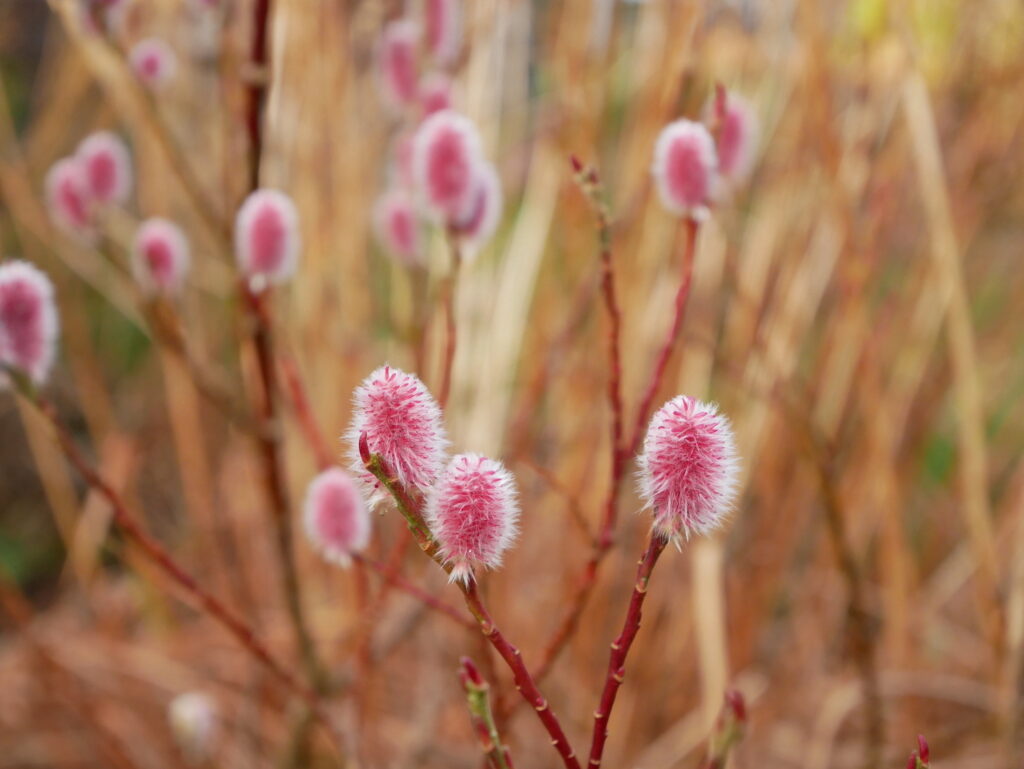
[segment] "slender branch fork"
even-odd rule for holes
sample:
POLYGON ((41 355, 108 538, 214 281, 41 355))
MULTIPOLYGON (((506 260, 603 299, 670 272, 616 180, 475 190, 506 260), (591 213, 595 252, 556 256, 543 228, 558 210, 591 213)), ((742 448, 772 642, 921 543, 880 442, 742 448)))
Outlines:
POLYGON ((607 676, 598 707, 594 714, 595 723, 592 737, 589 766, 595 769, 600 766, 608 733, 608 725, 619 687, 624 679, 626 657, 641 625, 643 604, 645 600, 650 576, 659 557, 666 547, 667 540, 652 531, 646 549, 638 565, 636 580, 622 630, 611 646, 607 676))
POLYGON ((217 598, 207 591, 154 539, 147 534, 131 515, 118 493, 83 456, 72 438, 59 419, 54 406, 33 395, 27 387, 21 387, 22 395, 44 415, 53 428, 58 443, 66 458, 92 489, 102 496, 111 507, 115 525, 133 543, 167 576, 187 592, 200 607, 233 635, 238 642, 290 690, 304 701, 314 716, 327 730, 337 749, 341 752, 342 740, 323 708, 317 693, 296 679, 286 666, 276 659, 251 628, 237 615, 217 598))
MULTIPOLYGON (((525 701, 531 705, 548 733, 555 748, 567 769, 580 769, 580 765, 557 717, 539 689, 533 677, 524 662, 520 651, 506 639, 489 613, 479 593, 475 579, 471 578, 466 582, 456 582, 464 597, 467 607, 476 620, 481 632, 511 670, 516 687, 525 701)), ((365 466, 391 494, 399 511, 405 519, 419 547, 447 573, 451 573, 451 565, 446 563, 439 553, 439 546, 424 522, 419 505, 393 476, 379 455, 370 454, 365 434, 360 437, 360 454, 365 466)))

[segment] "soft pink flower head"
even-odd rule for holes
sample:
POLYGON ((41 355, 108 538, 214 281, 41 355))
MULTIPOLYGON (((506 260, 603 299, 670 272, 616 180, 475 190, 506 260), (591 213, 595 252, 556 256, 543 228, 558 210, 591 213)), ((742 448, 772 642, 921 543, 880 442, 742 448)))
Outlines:
POLYGON ((16 369, 38 386, 46 380, 55 357, 59 324, 54 297, 54 289, 48 277, 34 266, 24 261, 10 261, 0 264, 0 385, 7 386, 9 378, 2 370, 9 368, 16 369))
POLYGON ((655 531, 666 538, 675 540, 681 535, 689 536, 690 532, 705 533, 719 526, 733 504, 736 489, 738 462, 732 429, 728 420, 714 406, 681 394, 669 401, 656 412, 650 423, 639 462, 639 488, 641 496, 653 511, 655 531))
POLYGON ((259 189, 249 195, 240 208, 236 217, 234 236, 236 260, 240 270, 247 278, 276 283, 282 283, 291 277, 297 265, 301 243, 298 212, 291 198, 279 191, 271 189, 259 189))
POLYGON ((453 88, 451 80, 444 73, 433 72, 426 75, 419 84, 418 97, 423 116, 427 116, 453 107, 453 88))
POLYGON ((90 196, 99 203, 123 205, 127 200, 132 188, 132 166, 130 154, 124 142, 112 132, 102 131, 90 135, 80 143, 75 156, 83 170, 90 196))
POLYGON ((427 117, 416 132, 413 142, 413 175, 416 188, 424 204, 433 217, 446 224, 453 224, 469 215, 474 201, 476 172, 482 157, 481 142, 475 125, 467 118, 451 110, 444 110, 427 117))
POLYGON ((177 57, 172 48, 164 41, 158 38, 146 38, 135 44, 129 54, 129 61, 134 72, 141 82, 148 87, 155 90, 164 87, 175 75, 177 68, 177 57))
POLYGON ((381 196, 375 204, 373 215, 373 221, 375 234, 381 246, 391 255, 407 265, 414 266, 423 262, 419 220, 411 197, 402 189, 392 189, 381 196))
POLYGON ((494 233, 500 220, 503 204, 503 196, 500 179, 494 165, 482 161, 477 166, 474 173, 474 192, 472 205, 467 216, 455 224, 455 229, 465 242, 467 258, 471 258, 490 238, 494 233))
POLYGON ((424 491, 430 487, 441 471, 448 443, 442 424, 441 409, 422 381, 415 376, 385 365, 372 372, 355 391, 353 422, 347 434, 353 466, 370 486, 377 487, 376 479, 364 469, 359 448, 360 437, 365 434, 369 453, 380 455, 388 469, 401 484, 409 489, 424 491))
POLYGON ((503 553, 514 541, 518 533, 519 510, 514 478, 500 462, 475 454, 461 454, 452 459, 428 495, 425 516, 432 533, 441 546, 441 556, 452 565, 451 579, 466 582, 473 576, 474 567, 496 568, 500 566, 503 553))
POLYGON ((362 551, 368 544, 370 532, 370 516, 363 498, 353 478, 341 468, 333 467, 320 473, 309 485, 305 499, 304 514, 306 533, 313 546, 328 560, 343 566, 349 566, 352 554, 362 551))
POLYGON ((709 132, 702 124, 684 119, 680 119, 668 125, 660 134, 656 143, 652 169, 661 199, 666 208, 677 215, 703 218, 707 213, 707 208, 717 188, 717 160, 714 142, 709 132))
POLYGON ((461 26, 461 12, 459 0, 424 0, 424 21, 427 49, 438 64, 445 65, 450 64, 457 56, 459 49, 461 26))
POLYGON ((92 240, 95 236, 93 204, 91 198, 85 171, 80 161, 75 156, 58 160, 48 171, 45 182, 45 196, 50 215, 55 224, 63 231, 86 241, 92 240))
POLYGON ((419 29, 413 21, 406 19, 402 19, 389 23, 383 30, 377 53, 380 76, 385 95, 392 106, 399 109, 403 108, 414 103, 417 97, 419 76, 417 50, 419 38, 419 29))
POLYGON ((759 126, 756 114, 745 98, 731 91, 723 91, 721 95, 711 100, 708 109, 708 119, 717 125, 717 154, 720 174, 727 181, 734 184, 744 181, 751 169, 756 155, 759 134, 759 126))
POLYGON ((150 218, 143 223, 136 232, 132 253, 132 268, 135 279, 145 295, 173 295, 181 290, 190 264, 190 251, 188 241, 182 229, 169 220, 161 218, 150 218))

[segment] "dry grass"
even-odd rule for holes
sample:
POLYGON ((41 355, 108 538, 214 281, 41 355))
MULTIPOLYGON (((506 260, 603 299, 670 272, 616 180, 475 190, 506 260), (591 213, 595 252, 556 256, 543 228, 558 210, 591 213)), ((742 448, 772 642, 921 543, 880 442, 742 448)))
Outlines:
MULTIPOLYGON (((900 767, 922 731, 940 768, 1019 766, 1024 748, 1024 313, 1024 196, 1024 10, 1013 0, 670 2, 475 0, 469 8, 456 102, 477 121, 502 174, 508 204, 497 239, 460 278, 456 315, 460 338, 446 419, 455 447, 501 456, 518 477, 523 499, 523 536, 504 567, 482 584, 493 614, 530 664, 536 662, 591 551, 572 511, 596 530, 608 484, 607 362, 594 219, 571 178, 570 152, 599 167, 610 191, 614 256, 624 323, 624 391, 629 425, 669 319, 677 281, 676 224, 653 196, 648 167, 655 134, 673 117, 698 114, 716 80, 750 95, 763 121, 763 148, 751 183, 701 231, 683 341, 657 402, 679 391, 717 400, 736 425, 744 466, 742 499, 725 532, 662 557, 614 716, 606 766, 697 767, 726 686, 738 686, 750 702, 750 727, 733 766, 815 769, 864 765, 859 665, 866 640, 874 639, 884 742, 880 766, 900 767), (860 609, 850 613, 850 579, 837 561, 835 523, 863 594, 860 609)), ((0 234, 5 252, 37 261, 56 281, 63 320, 62 359, 49 392, 98 465, 147 525, 208 587, 241 611, 276 652, 300 669, 280 588, 279 569, 253 442, 199 398, 187 371, 153 341, 122 260, 137 219, 159 213, 179 220, 194 242, 196 269, 184 303, 187 332, 204 362, 242 395, 257 373, 242 327, 227 243, 229 219, 246 190, 245 86, 263 76, 269 86, 260 182, 287 190, 301 207, 305 245, 298 278, 274 298, 279 347, 296 360, 322 432, 339 437, 349 421, 351 389, 377 364, 414 367, 405 332, 421 282, 377 251, 368 226, 395 127, 379 104, 371 57, 377 32, 399 3, 274 0, 269 72, 246 66, 251 3, 239 0, 211 58, 183 1, 136 1, 121 41, 158 31, 180 51, 180 77, 157 101, 134 85, 116 48, 80 31, 70 1, 53 0, 49 15, 14 0, 0 5, 0 49, 13 53, 0 106, 0 234), (96 127, 113 127, 131 141, 139 180, 134 205, 112 218, 103 250, 73 244, 51 228, 39 194, 47 167, 96 127)), ((17 575, 0 590, 0 768, 108 766, 129 769, 183 765, 166 724, 166 704, 178 692, 199 688, 217 697, 226 725, 210 767, 278 766, 299 709, 241 648, 110 531, 110 509, 71 472, 37 413, 3 397, 1 557, 17 575)), ((346 685, 327 707, 365 767, 479 767, 481 759, 456 674, 459 655, 474 656, 500 693, 509 694, 512 679, 473 633, 394 590, 380 612, 360 611, 354 573, 324 566, 301 540, 296 548, 307 616, 321 656, 346 685), (357 663, 359 641, 370 622, 370 669, 357 663)), ((611 640, 620 627, 647 525, 628 481, 615 538, 576 636, 543 687, 579 753, 584 753, 611 640)), ((500 725, 519 767, 556 766, 557 756, 527 707, 500 725)), ((283 423, 288 487, 295 507, 317 464, 298 422, 283 423)), ((410 548, 404 575, 453 604, 459 595, 410 548)), ((374 556, 385 560, 404 530, 390 510, 375 522, 374 556)), ((439 388, 443 334, 434 331, 422 377, 439 388)), ((438 235, 427 287, 433 297, 443 287, 447 254, 438 235)), ((334 754, 318 732, 309 766, 334 766, 334 754)), ((439 305, 429 327, 444 327, 439 305)))

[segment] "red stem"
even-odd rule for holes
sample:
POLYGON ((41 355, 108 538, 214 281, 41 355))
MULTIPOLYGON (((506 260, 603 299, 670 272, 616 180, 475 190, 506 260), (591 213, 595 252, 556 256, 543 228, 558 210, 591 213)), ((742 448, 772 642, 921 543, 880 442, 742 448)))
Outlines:
POLYGON ((696 220, 689 218, 685 220, 684 249, 682 263, 682 278, 675 300, 674 318, 657 359, 653 373, 638 410, 631 440, 628 445, 628 454, 636 453, 639 446, 644 427, 649 417, 654 399, 662 382, 671 355, 682 326, 691 286, 696 242, 699 224, 696 220))
POLYGON ((472 621, 456 608, 436 598, 405 578, 390 566, 360 554, 354 554, 353 559, 381 576, 387 583, 412 596, 429 608, 449 617, 462 626, 472 630, 476 630, 476 623, 472 621))
POLYGON ((262 108, 266 89, 268 50, 268 24, 271 0, 255 0, 253 12, 252 42, 250 52, 250 60, 253 70, 247 91, 247 99, 245 119, 249 141, 250 156, 248 185, 250 190, 255 190, 259 185, 259 171, 262 152, 262 108))
POLYGON ((600 766, 608 732, 608 725, 618 690, 624 678, 626 657, 640 627, 643 604, 646 597, 650 576, 657 561, 666 546, 666 540, 652 532, 647 548, 639 562, 634 590, 631 598, 622 630, 611 646, 606 682, 596 711, 589 763, 590 769, 596 769, 600 766))
POLYGON ((295 361, 289 357, 281 357, 280 363, 288 393, 297 419, 306 439, 316 458, 318 469, 322 472, 335 464, 333 456, 312 412, 307 394, 295 361))
POLYGON ((218 599, 201 587, 193 577, 182 568, 164 548, 144 531, 129 514, 125 505, 112 486, 87 463, 57 417, 54 409, 50 404, 40 403, 40 409, 53 426, 60 446, 65 456, 90 487, 102 496, 111 506, 114 522, 126 537, 134 543, 169 577, 191 595, 204 611, 228 630, 244 648, 258 660, 290 690, 304 700, 316 718, 325 726, 337 748, 341 751, 341 740, 323 709, 316 693, 304 685, 289 672, 287 668, 275 659, 249 626, 218 599))

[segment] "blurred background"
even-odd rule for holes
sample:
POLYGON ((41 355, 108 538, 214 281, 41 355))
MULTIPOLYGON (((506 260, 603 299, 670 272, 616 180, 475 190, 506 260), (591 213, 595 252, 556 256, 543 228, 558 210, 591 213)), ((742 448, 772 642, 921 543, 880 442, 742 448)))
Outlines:
MULTIPOLYGON (((645 617, 612 721, 607 767, 699 767, 727 686, 745 693, 750 723, 731 760, 735 767, 902 767, 921 732, 942 769, 1024 766, 1024 269, 1024 6, 1017 0, 477 1, 464 3, 460 52, 449 66, 455 107, 476 121, 501 177, 506 203, 497 234, 460 276, 455 309, 459 338, 446 421, 455 449, 499 456, 516 475, 523 500, 522 535, 503 568, 482 580, 495 619, 534 665, 560 622, 592 549, 579 521, 595 531, 609 485, 606 333, 594 216, 573 181, 570 154, 599 168, 607 190, 623 322, 625 413, 633 415, 668 325, 679 276, 678 219, 663 211, 650 182, 653 141, 668 121, 699 116, 718 82, 748 98, 762 126, 752 177, 702 225, 683 334, 657 402, 680 392, 717 401, 736 427, 743 462, 742 497, 724 532, 667 552, 652 580, 645 617)), ((245 401, 255 367, 237 297, 226 232, 248 187, 247 88, 267 85, 259 183, 288 191, 300 208, 304 245, 297 277, 272 299, 277 342, 305 380, 313 416, 342 462, 352 388, 386 361, 440 387, 441 333, 432 333, 422 362, 411 349, 410 327, 444 328, 440 301, 449 266, 442 233, 432 233, 423 270, 390 259, 372 237, 372 206, 393 175, 394 142, 415 123, 384 103, 375 53, 384 24, 418 7, 370 0, 273 0, 269 22, 269 66, 250 61, 251 0, 0 1, 0 243, 3 255, 31 259, 54 278, 62 320, 61 357, 47 392, 87 452, 148 528, 210 589, 240 611, 282 658, 295 660, 254 443, 199 397, 181 362, 155 341, 123 260, 138 220, 158 214, 178 221, 191 239, 195 267, 179 311, 196 354, 245 401), (46 170, 95 129, 114 130, 130 144, 137 180, 132 202, 108 215, 96 247, 70 239, 51 226, 42 191, 46 170), (157 93, 138 87, 126 53, 148 36, 164 39, 177 59, 173 78, 157 93)), ((7 392, 0 397, 0 767, 180 767, 197 760, 175 742, 166 711, 176 694, 201 690, 217 705, 219 733, 200 765, 223 767, 338 764, 318 732, 298 764, 292 754, 298 708, 258 664, 110 529, 110 510, 65 463, 39 415, 7 392)), ((324 564, 299 535, 295 550, 308 620, 320 654, 340 684, 327 707, 368 767, 480 767, 481 760, 455 670, 464 653, 481 663, 499 701, 515 702, 510 675, 471 632, 370 576, 324 564), (359 602, 359 579, 369 580, 370 609, 359 602)), ((577 631, 542 686, 579 753, 585 753, 611 641, 621 624, 648 522, 627 478, 615 538, 577 631)), ((520 768, 558 765, 545 733, 527 706, 501 715, 502 731, 520 768)), ((296 419, 287 417, 282 446, 295 511, 317 464, 296 419)), ((411 547, 402 566, 408 579, 457 606, 460 595, 411 547)), ((372 555, 384 559, 405 531, 386 505, 374 519, 372 555)))

